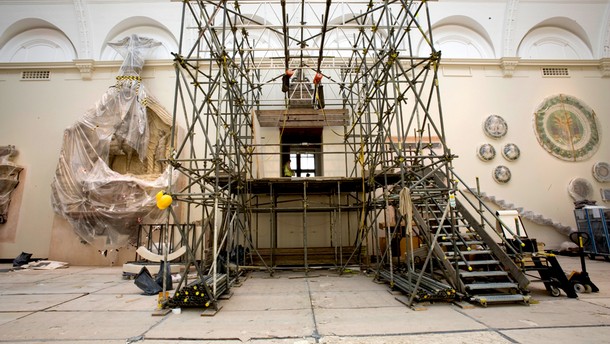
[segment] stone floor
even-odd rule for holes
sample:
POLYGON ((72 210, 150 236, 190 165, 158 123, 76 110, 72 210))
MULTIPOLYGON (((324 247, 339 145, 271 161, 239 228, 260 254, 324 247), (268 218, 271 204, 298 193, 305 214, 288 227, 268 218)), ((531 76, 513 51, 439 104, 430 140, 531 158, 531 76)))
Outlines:
MULTIPOLYGON (((420 305, 421 311, 408 308, 398 301, 387 285, 375 283, 371 276, 355 273, 339 276, 331 270, 315 270, 306 277, 302 272, 278 272, 272 277, 265 273, 253 272, 243 279, 240 287, 232 288, 232 298, 222 301, 222 309, 214 316, 201 316, 202 309, 183 309, 180 314, 170 313, 164 316, 153 316, 157 303, 157 296, 143 296, 132 280, 123 279, 121 267, 99 267, 73 266, 66 269, 46 271, 32 270, 0 272, 0 343, 242 343, 538 343, 610 343, 610 262, 586 259, 587 267, 594 282, 600 289, 599 293, 581 294, 578 299, 568 299, 565 295, 550 297, 541 282, 532 282, 530 289, 535 302, 528 306, 524 304, 465 307, 444 303, 420 305)), ((559 257, 565 271, 580 270, 579 260, 575 257, 559 257)))

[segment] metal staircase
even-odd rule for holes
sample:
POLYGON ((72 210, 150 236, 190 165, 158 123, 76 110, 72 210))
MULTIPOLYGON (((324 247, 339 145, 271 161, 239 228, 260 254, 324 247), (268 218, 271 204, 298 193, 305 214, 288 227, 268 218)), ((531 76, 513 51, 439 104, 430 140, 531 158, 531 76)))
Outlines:
MULTIPOLYGON (((445 278, 465 300, 485 306, 497 303, 528 303, 530 298, 527 294, 528 279, 496 241, 501 239, 488 233, 460 202, 451 193, 449 199, 441 193, 437 196, 426 193, 426 197, 419 196, 422 201, 414 202, 413 218, 419 235, 430 250, 430 254, 434 265, 441 270, 445 278)), ((441 183, 442 178, 434 178, 435 182, 440 188, 445 187, 441 183)))

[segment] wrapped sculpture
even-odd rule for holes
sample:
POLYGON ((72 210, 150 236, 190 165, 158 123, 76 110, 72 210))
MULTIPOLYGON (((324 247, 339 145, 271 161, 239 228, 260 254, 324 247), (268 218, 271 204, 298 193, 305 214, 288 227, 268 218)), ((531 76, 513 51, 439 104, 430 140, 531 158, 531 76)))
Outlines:
POLYGON ((6 146, 0 146, 0 224, 6 223, 8 219, 8 210, 10 203, 12 193, 19 183, 19 175, 23 168, 16 165, 9 160, 18 153, 14 146, 8 145, 6 146))
POLYGON ((116 43, 110 43, 124 58, 116 84, 108 89, 99 101, 74 124, 64 131, 63 143, 52 187, 52 203, 55 212, 68 220, 77 235, 83 240, 97 247, 106 249, 123 247, 136 237, 139 222, 156 222, 163 213, 156 207, 155 193, 165 189, 175 180, 164 161, 169 154, 169 138, 171 131, 171 116, 160 107, 155 99, 149 95, 139 75, 145 62, 143 56, 150 49, 160 44, 151 39, 131 35, 116 43))

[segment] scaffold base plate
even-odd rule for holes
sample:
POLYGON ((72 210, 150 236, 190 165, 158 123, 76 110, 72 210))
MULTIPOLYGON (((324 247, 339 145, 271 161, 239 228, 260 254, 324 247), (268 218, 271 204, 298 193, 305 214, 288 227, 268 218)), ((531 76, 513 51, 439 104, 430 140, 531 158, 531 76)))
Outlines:
POLYGON ((153 316, 164 316, 171 312, 171 309, 156 309, 150 314, 153 316))
POLYGON ((222 305, 218 305, 217 309, 211 308, 211 307, 204 310, 200 315, 203 316, 213 316, 217 314, 222 308, 222 305))

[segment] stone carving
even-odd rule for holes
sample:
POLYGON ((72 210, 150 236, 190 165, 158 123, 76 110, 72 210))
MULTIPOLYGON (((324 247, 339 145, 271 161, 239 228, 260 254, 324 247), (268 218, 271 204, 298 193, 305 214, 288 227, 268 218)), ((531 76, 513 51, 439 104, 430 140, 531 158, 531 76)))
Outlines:
POLYGON ((19 175, 23 168, 16 165, 9 160, 17 154, 17 151, 13 145, 9 145, 5 146, 0 146, 0 224, 6 223, 8 218, 8 210, 10 203, 12 193, 19 183, 19 175))
POLYGON ((116 172, 138 176, 142 176, 157 175, 163 172, 167 164, 163 162, 169 157, 169 139, 171 132, 171 127, 166 116, 161 115, 147 108, 147 119, 149 131, 149 138, 145 153, 142 160, 138 159, 138 154, 136 150, 126 143, 124 139, 117 138, 116 134, 112 135, 107 162, 109 167, 116 172))
POLYGON ((158 130, 158 134, 156 142, 156 147, 154 153, 154 162, 152 166, 152 170, 148 171, 151 173, 162 172, 165 164, 163 160, 167 158, 168 148, 168 141, 170 133, 162 130, 158 130))

